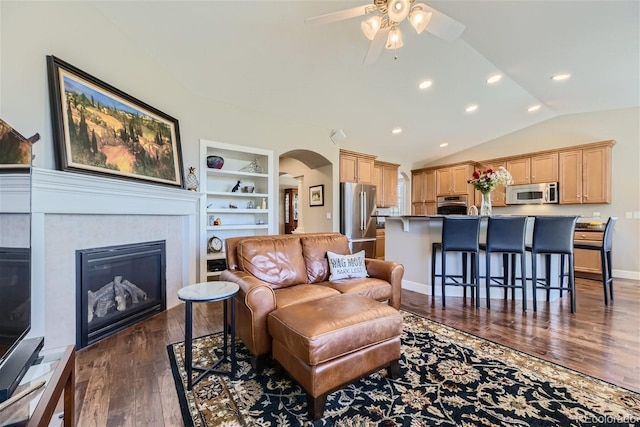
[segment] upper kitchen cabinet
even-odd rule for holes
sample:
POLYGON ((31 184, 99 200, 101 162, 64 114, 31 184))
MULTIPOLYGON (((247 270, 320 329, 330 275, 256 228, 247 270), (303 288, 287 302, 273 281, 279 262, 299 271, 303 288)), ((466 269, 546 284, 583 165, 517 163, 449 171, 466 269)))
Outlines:
POLYGON ((530 156, 513 158, 506 161, 506 168, 512 176, 514 185, 522 184, 554 182, 558 181, 558 152, 551 152, 530 156))
POLYGON ((549 153, 537 155, 531 157, 531 183, 539 183, 558 182, 558 153, 554 152, 553 153, 549 153))
POLYGON ((506 168, 512 176, 513 181, 512 185, 526 184, 530 184, 530 175, 531 163, 529 157, 521 157, 507 160, 506 164, 506 168))
POLYGON ((381 207, 384 208, 397 206, 398 202, 398 195, 397 191, 398 183, 398 174, 399 164, 376 161, 374 162, 373 177, 373 182, 377 187, 377 207, 381 207))
POLYGON ((350 182, 370 184, 374 184, 374 162, 375 156, 343 150, 340 150, 340 182, 350 182))
POLYGON ((473 190, 472 185, 467 182, 472 176, 474 169, 474 164, 470 163, 461 164, 438 169, 436 171, 436 195, 440 196, 453 195, 471 195, 473 190))
POLYGON ((611 203, 611 151, 614 141, 605 142, 559 152, 559 186, 560 204, 580 204, 611 203))

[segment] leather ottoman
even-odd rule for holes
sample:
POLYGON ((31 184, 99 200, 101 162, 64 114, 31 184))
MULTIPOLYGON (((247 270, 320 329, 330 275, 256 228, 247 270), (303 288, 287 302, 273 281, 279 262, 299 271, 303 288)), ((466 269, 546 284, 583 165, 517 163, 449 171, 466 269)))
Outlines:
POLYGON ((275 310, 269 314, 268 326, 272 339, 272 356, 308 393, 309 414, 314 421, 321 418, 324 411, 327 394, 388 365, 391 378, 399 375, 400 339, 402 328, 402 318, 399 311, 386 304, 355 294, 341 294, 317 300, 296 304, 275 310))

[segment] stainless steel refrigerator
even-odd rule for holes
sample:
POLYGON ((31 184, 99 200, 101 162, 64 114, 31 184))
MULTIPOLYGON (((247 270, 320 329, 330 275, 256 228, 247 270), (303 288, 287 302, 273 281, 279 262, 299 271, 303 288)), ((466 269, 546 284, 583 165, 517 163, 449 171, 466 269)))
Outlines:
POLYGON ((341 233, 347 236, 352 254, 364 249, 366 258, 375 258, 376 226, 376 220, 372 216, 376 211, 376 186, 368 184, 346 183, 340 183, 340 229, 341 233))

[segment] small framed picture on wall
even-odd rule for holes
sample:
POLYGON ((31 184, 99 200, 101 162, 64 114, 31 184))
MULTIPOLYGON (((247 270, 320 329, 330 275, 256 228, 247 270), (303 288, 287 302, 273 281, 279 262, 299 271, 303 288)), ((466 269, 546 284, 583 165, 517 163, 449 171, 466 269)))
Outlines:
POLYGON ((316 206, 324 206, 324 186, 322 183, 321 185, 311 186, 309 189, 309 204, 311 207, 316 206))

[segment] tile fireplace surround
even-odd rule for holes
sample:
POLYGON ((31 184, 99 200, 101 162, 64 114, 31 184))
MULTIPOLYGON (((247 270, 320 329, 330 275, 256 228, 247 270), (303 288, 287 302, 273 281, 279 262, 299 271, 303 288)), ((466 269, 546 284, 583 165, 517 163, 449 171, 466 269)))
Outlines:
POLYGON ((34 168, 32 175, 32 329, 30 336, 45 336, 45 348, 53 348, 76 343, 75 297, 76 281, 75 250, 158 240, 166 240, 166 283, 167 309, 178 304, 177 290, 184 285, 195 283, 197 259, 197 218, 199 194, 175 188, 59 171, 34 168))

